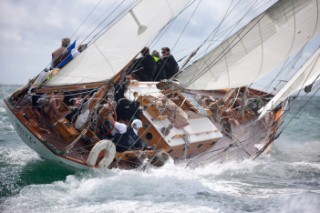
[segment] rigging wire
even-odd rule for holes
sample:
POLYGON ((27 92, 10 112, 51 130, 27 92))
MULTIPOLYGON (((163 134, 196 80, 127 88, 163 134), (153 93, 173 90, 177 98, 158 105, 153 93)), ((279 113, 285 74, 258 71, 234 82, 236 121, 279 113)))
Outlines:
MULTIPOLYGON (((126 1, 127 0, 122 0, 124 1, 120 3, 105 19, 95 28, 79 43, 82 43, 91 36, 94 32, 96 30, 118 9, 122 4, 122 3, 126 1)), ((74 32, 71 36, 72 38, 76 33, 86 21, 93 13, 97 8, 98 6, 102 1, 103 0, 100 0, 91 11, 83 21, 74 32)), ((85 30, 75 39, 77 40, 87 31, 85 30)), ((46 68, 50 68, 52 62, 49 62, 46 67, 46 68)), ((99 34, 96 34, 87 44, 91 42, 93 38, 94 38, 99 34)), ((102 14, 96 21, 104 14, 103 12, 102 14)), ((110 9, 108 8, 106 11, 107 11, 110 9)), ((86 29, 89 30, 90 27, 86 29)), ((108 24, 105 28, 108 26, 109 26, 108 24)), ((121 15, 122 14, 118 15, 121 16, 121 15)), ((112 24, 112 23, 113 22, 109 23, 112 24)))
MULTIPOLYGON (((294 24, 293 37, 291 41, 291 45, 289 49, 286 57, 284 58, 288 58, 293 48, 293 44, 294 46, 296 36, 295 33, 297 29, 296 22, 295 5, 294 0, 293 3, 293 9, 294 13, 293 18, 294 24)), ((261 61, 261 65, 260 70, 254 81, 252 82, 256 81, 259 76, 261 72, 263 61, 262 59, 261 61)), ((281 73, 282 71, 282 69, 283 71, 286 63, 285 62, 280 70, 281 73)), ((261 47, 262 49, 262 54, 263 52, 263 42, 261 43, 262 47, 261 47)), ((250 87, 253 83, 252 83, 248 86, 250 87)), ((263 59, 263 54, 262 57, 263 59)))
MULTIPOLYGON (((181 38, 177 39, 179 40, 181 38)), ((177 41, 177 42, 178 42, 178 41, 177 41)))
MULTIPOLYGON (((314 28, 314 32, 313 32, 311 37, 310 35, 309 41, 310 41, 312 37, 316 34, 316 31, 319 20, 319 5, 317 0, 316 2, 316 6, 317 4, 316 9, 317 11, 315 27, 314 28)), ((280 70, 270 83, 265 87, 265 90, 269 89, 272 85, 275 80, 276 82, 276 80, 278 77, 285 69, 281 69, 283 70, 280 70)), ((293 61, 295 61, 296 56, 299 56, 299 54, 302 54, 304 49, 307 45, 308 44, 303 45, 306 46, 300 50, 292 60, 288 63, 288 67, 292 62, 293 61)))
MULTIPOLYGON (((197 0, 189 0, 183 9, 174 17, 159 31, 161 32, 157 34, 155 38, 151 41, 149 45, 155 45, 162 37, 168 29, 171 24, 172 26, 173 21, 176 20, 179 15, 180 15, 193 5, 196 1, 197 0)), ((138 61, 137 59, 131 66, 134 67, 137 65, 138 61)), ((153 77, 155 78, 158 76, 153 77)), ((149 90, 150 91, 151 87, 149 90)), ((165 60, 164 62, 166 62, 165 60)), ((159 73, 158 74, 159 76, 159 73)))
MULTIPOLYGON (((232 1, 229 5, 222 19, 219 23, 217 27, 212 30, 212 31, 202 43, 194 50, 192 52, 188 58, 184 63, 184 67, 183 65, 182 69, 187 65, 189 59, 189 62, 193 56, 199 51, 202 46, 206 44, 210 37, 211 37, 218 33, 219 29, 222 25, 223 23, 226 19, 229 14, 228 13, 231 13, 233 9, 230 8, 235 0, 232 0, 232 1), (230 12, 229 11, 230 9, 230 12)), ((202 54, 206 54, 209 48, 209 46, 204 50, 203 49, 202 54)), ((181 70, 181 71, 174 75, 176 76, 173 77, 177 77, 183 70, 181 70)), ((241 3, 240 2, 239 0, 238 2, 234 7, 235 9, 237 5, 241 3)))
MULTIPOLYGON (((320 86, 314 93, 302 106, 286 125, 282 127, 282 131, 281 129, 280 133, 284 131, 284 130, 293 120, 302 110, 306 105, 315 95, 319 90, 320 88, 320 86)), ((266 148, 274 141, 272 140, 271 140, 266 144, 265 144, 263 148, 257 152, 256 157, 255 155, 254 159, 258 157, 261 153, 263 153, 266 148)), ((312 68, 306 77, 302 85, 302 86, 307 82, 308 78, 314 69, 317 61, 318 61, 320 57, 320 53, 317 58, 315 63, 314 63, 312 68)), ((298 97, 303 88, 300 88, 296 97, 298 97)), ((314 80, 312 84, 314 84, 319 76, 319 74, 315 80, 314 80)), ((304 95, 307 96, 307 95, 308 94, 304 95)))
MULTIPOLYGON (((229 5, 222 19, 219 23, 217 27, 211 32, 205 41, 205 42, 210 41, 215 41, 214 37, 219 37, 219 30, 224 23, 232 12, 239 6, 240 6, 241 0, 240 0, 231 8, 234 3, 237 0, 232 0, 232 1, 229 5)), ((232 32, 246 16, 248 14, 249 14, 250 9, 249 8, 248 12, 243 15, 237 22, 232 25, 227 29, 221 30, 220 34, 224 35, 226 37, 223 39, 219 39, 223 41, 230 36, 232 32), (229 31, 229 35, 225 33, 229 31)), ((212 48, 213 43, 211 43, 207 48, 203 50, 201 54, 206 55, 209 50, 211 46, 212 48)), ((229 20, 229 23, 231 23, 233 19, 236 19, 236 16, 235 16, 229 20)), ((252 8, 253 8, 257 1, 257 0, 253 3, 252 8)), ((226 23, 224 24, 227 26, 230 24, 226 23)))
POLYGON ((198 9, 201 2, 200 0, 199 2, 196 6, 191 15, 186 23, 179 36, 177 40, 174 44, 172 48, 174 50, 176 46, 180 40, 183 34, 189 25, 191 21, 191 20, 195 14, 198 9))
MULTIPOLYGON (((297 112, 298 113, 294 114, 287 124, 284 126, 280 132, 280 133, 283 132, 283 131, 294 119, 304 108, 317 93, 319 90, 320 92, 320 84, 319 87, 314 93, 302 106, 297 112)), ((273 143, 273 140, 271 140, 266 144, 265 144, 263 148, 257 152, 255 157, 252 159, 255 159, 261 155, 269 145, 273 143)))
MULTIPOLYGON (((186 23, 184 27, 180 33, 178 38, 174 44, 172 48, 173 51, 180 40, 183 34, 189 25, 192 18, 195 14, 195 13, 197 10, 201 2, 200 0, 199 2, 196 6, 191 15, 186 23)), ((169 58, 167 58, 162 65, 160 69, 161 70, 163 70, 166 63, 168 59, 169 58)), ((157 76, 154 78, 157 78, 160 73, 160 71, 157 76)), ((176 76, 175 75, 170 78, 172 79, 176 76)))
MULTIPOLYGON (((208 72, 211 67, 215 64, 223 57, 225 57, 228 52, 231 51, 231 47, 230 44, 228 49, 224 49, 222 53, 220 54, 219 54, 218 58, 216 58, 212 61, 208 63, 206 61, 205 63, 206 65, 203 70, 199 72, 194 74, 195 75, 197 74, 197 76, 193 76, 190 78, 189 82, 185 83, 185 86, 191 85, 194 82, 201 76, 202 76, 207 72, 208 72)), ((235 28, 240 22, 240 21, 244 19, 254 7, 255 5, 254 3, 246 12, 241 18, 239 22, 235 25, 234 26, 234 27, 226 37, 229 37, 235 28)), ((206 50, 207 51, 210 47, 212 45, 209 45, 206 50)), ((236 37, 235 37, 234 41, 238 38, 236 37)), ((198 69, 199 71, 199 66, 195 69, 198 69)), ((234 44, 235 46, 239 41, 234 44)), ((256 4, 257 0, 255 2, 256 4)), ((232 41, 231 42, 232 44, 232 41)))
MULTIPOLYGON (((86 29, 84 29, 82 33, 81 33, 79 37, 83 35, 87 34, 87 37, 89 37, 93 34, 96 29, 95 30, 95 26, 94 24, 96 23, 100 24, 99 20, 106 14, 108 15, 106 16, 110 16, 112 12, 113 7, 115 8, 119 8, 121 5, 121 3, 118 5, 115 3, 109 7, 98 16, 93 22, 93 24, 90 24, 89 25, 86 29)), ((85 40, 88 38, 84 39, 83 38, 82 42, 85 43, 85 40)))
MULTIPOLYGON (((88 42, 89 43, 90 43, 100 35, 104 30, 115 22, 120 17, 128 11, 132 6, 133 5, 129 5, 123 9, 116 17, 111 20, 109 24, 108 24, 95 34, 88 42)), ((113 15, 121 6, 125 1, 126 0, 123 0, 116 8, 112 10, 110 14, 109 14, 93 29, 91 33, 84 38, 84 40, 88 39, 93 33, 94 31, 98 30, 99 27, 105 23, 107 19, 113 15)))
MULTIPOLYGON (((80 24, 76 29, 72 35, 71 34, 71 38, 75 36, 75 35, 84 24, 93 13, 102 1, 103 0, 99 0, 99 1, 94 7, 91 11, 80 24)), ((76 38, 76 39, 77 40, 79 37, 76 38)))
POLYGON ((137 112, 137 111, 136 110, 136 112, 137 112))
MULTIPOLYGON (((282 127, 282 129, 277 131, 277 132, 281 132, 278 134, 273 137, 278 137, 280 133, 284 131, 285 128, 291 123, 298 113, 300 113, 302 110, 311 99, 320 89, 320 84, 319 87, 314 93, 313 96, 309 98, 309 100, 304 103, 304 104, 285 126, 282 127)), ((239 140, 234 140, 234 142, 224 147, 219 148, 203 153, 201 156, 206 154, 218 151, 223 150, 225 151, 235 145, 237 146, 236 142, 237 143, 239 143, 239 140)), ((256 153, 256 155, 253 159, 257 158, 260 154, 264 152, 264 151, 274 140, 274 138, 271 138, 264 146, 260 151, 259 149, 256 153)), ((315 66, 316 63, 314 63, 313 67, 308 74, 303 84, 304 85, 308 79, 308 78, 313 70, 314 70, 315 66)), ((245 141, 249 140, 253 141, 252 140, 256 137, 261 135, 257 134, 253 136, 255 137, 251 137, 240 142, 241 143, 245 142, 245 141)), ((274 128, 278 125, 278 121, 277 121, 270 127, 268 128, 274 128)), ((193 160, 190 160, 187 166, 191 163, 193 163, 193 160)), ((300 93, 302 89, 302 88, 301 88, 298 93, 297 95, 298 97, 300 93)), ((219 156, 210 156, 209 159, 213 157, 217 158, 219 156)), ((314 84, 315 83, 317 79, 315 79, 312 84, 314 84)), ((317 60, 319 60, 320 55, 319 54, 317 60)), ((219 155, 223 154, 221 153, 223 152, 219 153, 217 154, 219 155)), ((320 76, 317 76, 318 79, 320 76)), ((239 134, 244 134, 242 133, 241 133, 239 134)), ((242 148, 240 147, 239 147, 240 149, 242 148)), ((249 127, 251 124, 248 126, 249 127)))
MULTIPOLYGON (((204 68, 204 72, 201 73, 199 73, 199 75, 198 76, 200 76, 203 75, 203 73, 205 73, 207 71, 206 68, 204 68)), ((195 81, 195 80, 192 81, 189 81, 189 84, 195 81)), ((290 51, 292 49, 292 45, 291 45, 290 51)), ((212 65, 212 64, 207 65, 207 68, 209 65, 212 65)), ((186 85, 188 85, 188 83, 186 85)), ((227 70, 227 71, 229 71, 227 70)), ((193 79, 195 79, 193 78, 193 79)), ((318 21, 318 20, 317 20, 318 21)), ((261 72, 261 71, 260 71, 261 72)))
MULTIPOLYGON (((195 76, 188 81, 185 85, 188 86, 195 82, 198 78, 202 76, 209 71, 209 69, 219 62, 222 58, 225 58, 229 51, 231 51, 232 48, 229 43, 229 48, 223 50, 224 52, 220 54, 219 54, 217 58, 214 58, 214 60, 210 62, 209 63, 204 61, 205 65, 206 65, 203 69, 203 70, 198 73, 194 73, 197 74, 199 75, 195 76)), ((233 44, 234 47, 240 40, 239 41, 233 44)), ((196 64, 198 67, 196 69, 200 70, 198 64, 196 64)), ((236 40, 236 38, 231 42, 231 43, 236 40)), ((227 70, 228 72, 228 69, 227 70)))
MULTIPOLYGON (((172 25, 177 18, 182 14, 196 2, 197 0, 189 0, 188 1, 185 6, 176 16, 172 17, 172 19, 163 27, 161 29, 154 39, 150 42, 149 41, 149 46, 153 46, 159 42, 159 41, 165 34, 168 30, 171 25, 172 27, 172 25)), ((200 0, 198 0, 198 1, 202 1, 200 0)))

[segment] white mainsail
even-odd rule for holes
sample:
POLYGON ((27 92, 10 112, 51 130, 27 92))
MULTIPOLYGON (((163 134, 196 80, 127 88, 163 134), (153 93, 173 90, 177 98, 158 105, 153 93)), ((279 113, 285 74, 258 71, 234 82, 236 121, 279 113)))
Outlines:
POLYGON ((135 7, 130 10, 115 24, 82 53, 68 64, 57 74, 49 81, 44 85, 48 86, 69 85, 102 81, 108 79, 110 79, 124 67, 158 32, 171 19, 176 16, 179 11, 186 5, 187 0, 162 1, 156 0, 142 0, 137 3, 135 7))
POLYGON ((320 48, 318 48, 315 52, 309 59, 300 69, 290 80, 264 107, 259 110, 260 115, 258 119, 262 118, 267 112, 272 110, 275 108, 283 101, 295 92, 315 82, 315 81, 320 79, 320 48))
POLYGON ((318 13, 320 0, 280 0, 263 13, 257 17, 203 57, 188 67, 177 77, 184 88, 188 89, 209 90, 240 87, 247 85, 263 77, 266 73, 270 72, 286 59, 294 54, 304 46, 320 29, 320 22, 318 13))

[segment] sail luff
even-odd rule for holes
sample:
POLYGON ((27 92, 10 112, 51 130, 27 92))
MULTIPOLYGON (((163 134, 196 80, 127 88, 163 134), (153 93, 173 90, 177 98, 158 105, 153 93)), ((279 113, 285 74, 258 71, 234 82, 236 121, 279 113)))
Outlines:
POLYGON ((150 0, 142 0, 132 8, 124 15, 101 36, 90 46, 76 58, 73 60, 49 81, 44 85, 49 86, 68 85, 98 82, 109 79, 110 79, 125 67, 130 60, 149 42, 152 40, 162 27, 166 24, 176 15, 181 11, 186 4, 187 0, 164 1, 150 0), (169 3, 170 8, 167 7, 169 3))
POLYGON ((298 91, 311 84, 319 78, 320 72, 320 48, 318 48, 315 52, 300 69, 288 82, 266 105, 262 108, 259 111, 260 115, 258 119, 260 119, 265 116, 268 112, 274 110, 280 103, 286 99, 295 92, 298 91))
POLYGON ((318 15, 318 10, 319 0, 280 0, 272 6, 234 34, 203 57, 195 62, 179 75, 178 78, 184 88, 188 89, 211 90, 229 88, 234 88, 248 85, 264 76, 275 69, 287 58, 293 55, 303 47, 315 34, 320 32, 320 23, 318 15))

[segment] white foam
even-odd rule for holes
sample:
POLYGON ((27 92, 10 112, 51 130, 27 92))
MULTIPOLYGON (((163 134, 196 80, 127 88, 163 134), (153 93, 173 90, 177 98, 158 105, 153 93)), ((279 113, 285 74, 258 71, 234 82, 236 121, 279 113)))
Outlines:
POLYGON ((1 157, 2 155, 2 160, 8 164, 15 165, 25 165, 31 161, 38 160, 42 159, 32 150, 26 146, 24 145, 18 147, 16 146, 12 148, 4 147, 0 147, 1 157))
POLYGON ((320 206, 320 195, 318 194, 306 191, 307 192, 297 194, 292 196, 293 195, 287 196, 282 196, 279 203, 278 212, 284 213, 295 212, 315 213, 319 212, 320 206))
MULTIPOLYGON (((106 210, 115 211, 143 210, 149 212, 163 212, 173 210, 179 212, 212 212, 219 211, 224 208, 219 203, 208 200, 199 200, 199 197, 214 197, 218 193, 222 193, 231 194, 239 196, 239 188, 241 188, 241 184, 236 187, 237 182, 215 180, 213 168, 219 164, 211 164, 204 168, 192 169, 169 164, 164 167, 159 169, 151 169, 146 172, 118 170, 113 170, 103 173, 91 172, 82 176, 69 175, 65 181, 59 181, 46 185, 33 185, 23 188, 19 195, 6 201, 6 211, 18 211, 25 208, 32 209, 36 212, 43 212, 59 210, 63 209, 72 212, 81 209, 87 209, 83 212, 92 212, 101 208, 106 210), (19 205, 10 205, 14 203, 19 203, 19 205)), ((226 163, 227 170, 234 168, 236 163, 226 163)))
MULTIPOLYGON (((262 205, 266 210, 269 204, 266 200, 272 200, 271 209, 281 210, 283 197, 288 197, 306 193, 305 189, 290 187, 282 187, 288 185, 287 181, 291 181, 283 177, 292 178, 294 182, 296 177, 292 172, 292 177, 288 176, 288 170, 281 172, 286 167, 292 168, 298 165, 284 163, 280 164, 269 159, 256 161, 230 162, 222 164, 212 163, 196 169, 187 168, 183 165, 175 165, 171 162, 159 169, 151 168, 144 172, 133 170, 110 170, 106 172, 91 171, 67 176, 65 181, 57 181, 51 184, 37 185, 30 185, 23 188, 19 195, 7 199, 4 204, 4 212, 19 212, 29 208, 33 212, 185 212, 234 212, 238 207, 245 208, 252 205, 254 209, 262 205), (252 203, 255 199, 257 202, 252 203)), ((299 163, 298 166, 310 166, 309 164, 299 163)), ((318 167, 312 168, 319 171, 318 167)))
POLYGON ((5 113, 6 111, 7 110, 3 107, 0 107, 0 113, 5 113))

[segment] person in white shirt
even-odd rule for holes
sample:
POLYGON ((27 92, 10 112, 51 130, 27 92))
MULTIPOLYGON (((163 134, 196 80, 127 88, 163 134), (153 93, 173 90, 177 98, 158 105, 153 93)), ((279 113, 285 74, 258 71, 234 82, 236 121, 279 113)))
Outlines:
POLYGON ((138 130, 143 127, 141 120, 137 119, 133 120, 130 127, 129 127, 125 124, 114 120, 112 113, 110 112, 108 115, 108 120, 113 127, 114 125, 114 131, 115 129, 113 141, 115 143, 117 152, 122 152, 130 150, 140 150, 145 148, 146 144, 140 139, 138 134, 138 130))

